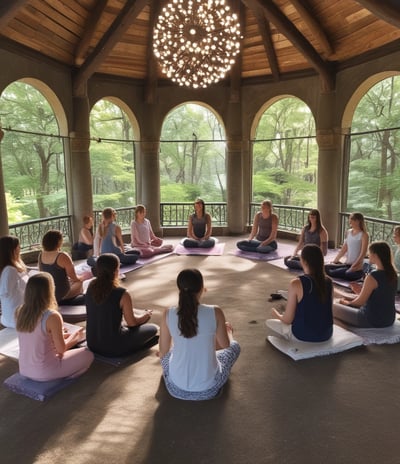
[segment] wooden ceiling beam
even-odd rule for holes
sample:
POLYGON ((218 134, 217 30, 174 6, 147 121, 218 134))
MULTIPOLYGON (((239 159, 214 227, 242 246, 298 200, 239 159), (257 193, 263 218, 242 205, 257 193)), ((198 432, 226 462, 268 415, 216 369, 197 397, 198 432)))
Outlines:
POLYGON ((90 43, 94 35, 106 6, 108 1, 109 0, 98 0, 93 11, 89 16, 86 24, 85 25, 84 32, 81 39, 76 48, 75 55, 75 64, 78 66, 82 65, 90 45, 90 43))
POLYGON ((1 0, 0 5, 0 30, 3 30, 8 24, 16 15, 19 9, 23 7, 27 4, 29 0, 1 0))
POLYGON ((303 55, 320 76, 323 90, 326 91, 330 91, 334 89, 334 74, 329 63, 325 62, 318 53, 308 41, 300 32, 274 4, 268 0, 254 0, 262 9, 267 20, 274 24, 281 33, 284 34, 303 55))
POLYGON ((384 0, 386 1, 378 0, 355 0, 362 6, 381 19, 397 28, 400 28, 400 11, 399 4, 398 0, 384 0))
POLYGON ((145 96, 144 98, 145 102, 150 104, 154 103, 157 90, 158 80, 158 74, 157 61, 153 51, 153 31, 158 17, 161 9, 160 1, 153 1, 150 5, 149 29, 148 33, 147 44, 147 67, 145 87, 145 96))
POLYGON ((149 0, 127 0, 120 12, 108 30, 104 35, 95 48, 91 55, 87 58, 74 77, 73 91, 75 96, 81 96, 86 95, 86 85, 88 80, 95 72, 108 55, 113 48, 131 25, 138 15, 149 2, 149 0))
POLYGON ((311 33, 319 43, 323 51, 326 56, 331 56, 334 52, 332 45, 329 40, 324 31, 315 17, 311 15, 309 11, 310 9, 309 5, 307 4, 307 0, 290 0, 309 29, 311 33))

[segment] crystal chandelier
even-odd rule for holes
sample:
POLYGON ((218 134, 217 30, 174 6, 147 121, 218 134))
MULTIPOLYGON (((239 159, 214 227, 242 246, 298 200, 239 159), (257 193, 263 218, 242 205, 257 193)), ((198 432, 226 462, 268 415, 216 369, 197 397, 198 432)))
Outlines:
POLYGON ((195 88, 204 88, 223 79, 234 63, 236 55, 240 52, 240 25, 236 14, 230 12, 229 6, 225 4, 225 0, 171 0, 163 9, 157 20, 154 30, 153 49, 163 72, 169 78, 180 85, 195 88))

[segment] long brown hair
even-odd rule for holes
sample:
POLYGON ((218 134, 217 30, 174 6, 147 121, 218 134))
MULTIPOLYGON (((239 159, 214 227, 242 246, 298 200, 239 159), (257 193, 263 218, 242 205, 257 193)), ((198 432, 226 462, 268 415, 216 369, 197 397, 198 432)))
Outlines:
POLYGON ((200 292, 203 288, 203 277, 199 270, 195 269, 185 269, 180 272, 177 278, 177 284, 179 291, 178 314, 178 327, 183 337, 187 338, 191 338, 197 335, 198 324, 197 313, 198 315, 199 295, 200 292))
MULTIPOLYGON (((312 278, 315 284, 319 298, 320 302, 326 302, 329 296, 327 290, 327 281, 330 281, 330 278, 325 275, 324 264, 324 258, 320 247, 314 244, 306 244, 303 248, 301 254, 301 258, 307 265, 309 269, 309 274, 312 278)), ((331 288, 331 285, 328 287, 331 288)))
POLYGON ((382 241, 377 241, 370 244, 369 248, 369 252, 377 255, 381 262, 385 273, 387 277, 389 282, 393 283, 397 283, 397 273, 394 267, 393 263, 393 259, 392 252, 390 246, 386 242, 382 241))
POLYGON ((7 235, 0 238, 0 276, 5 266, 11 266, 16 268, 20 272, 25 271, 26 267, 21 258, 17 254, 17 248, 20 243, 18 238, 14 236, 7 235))
POLYGON ((23 305, 18 308, 16 314, 16 330, 22 332, 32 332, 35 328, 39 320, 44 312, 49 309, 57 310, 57 303, 55 297, 55 289, 53 277, 49 273, 41 272, 30 277, 26 285, 23 305))
POLYGON ((118 257, 112 253, 104 253, 98 257, 95 267, 96 271, 96 278, 90 283, 88 288, 96 304, 100 304, 105 301, 113 289, 119 287, 119 280, 115 272, 118 268, 120 263, 118 257))

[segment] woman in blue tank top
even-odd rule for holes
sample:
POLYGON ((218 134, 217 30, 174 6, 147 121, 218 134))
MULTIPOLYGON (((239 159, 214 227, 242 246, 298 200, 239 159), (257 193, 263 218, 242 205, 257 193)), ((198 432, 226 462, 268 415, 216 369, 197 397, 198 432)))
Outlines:
POLYGON ((322 342, 331 338, 333 331, 333 317, 332 313, 333 293, 333 288, 331 279, 325 275, 323 255, 321 249, 315 244, 304 245, 301 255, 301 263, 304 270, 304 275, 292 280, 289 285, 287 306, 283 314, 273 308, 274 313, 279 319, 270 319, 266 321, 267 326, 287 338, 295 337, 300 340, 310 342, 322 342))

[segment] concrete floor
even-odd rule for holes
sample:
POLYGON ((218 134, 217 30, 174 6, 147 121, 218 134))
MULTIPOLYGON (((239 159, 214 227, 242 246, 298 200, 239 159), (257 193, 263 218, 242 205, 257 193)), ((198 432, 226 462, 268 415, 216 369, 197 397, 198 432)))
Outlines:
MULTIPOLYGON (((286 289, 292 275, 267 263, 253 262, 230 255, 238 238, 222 237, 226 244, 224 256, 218 257, 171 256, 129 274, 123 285, 129 289, 137 308, 154 308, 154 322, 159 322, 163 309, 176 301, 175 275, 185 267, 197 267, 203 272, 207 289, 204 302, 219 304, 234 327, 236 337, 242 347, 242 353, 220 398, 205 402, 184 402, 170 397, 164 387, 155 347, 138 355, 135 363, 119 368, 95 361, 88 372, 72 385, 44 403, 34 401, 0 388, 0 423, 1 463, 108 463, 156 464, 160 463, 255 464, 374 463, 398 464, 400 460, 397 449, 400 412, 399 380, 400 376, 400 345, 361 347, 345 353, 295 362, 272 347, 266 340, 267 330, 263 321, 271 315, 272 303, 267 302, 268 295, 276 289, 286 289)), ((17 362, 0 355, 0 381, 18 370, 17 362)))

